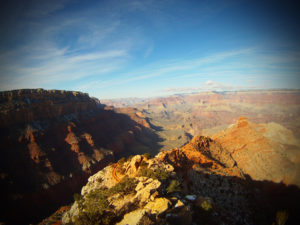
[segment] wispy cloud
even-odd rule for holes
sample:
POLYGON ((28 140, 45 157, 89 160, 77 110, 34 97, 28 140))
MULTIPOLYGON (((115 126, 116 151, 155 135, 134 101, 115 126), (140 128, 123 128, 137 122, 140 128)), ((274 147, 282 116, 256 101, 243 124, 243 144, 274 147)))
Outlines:
POLYGON ((179 72, 184 73, 187 71, 192 70, 213 64, 229 58, 241 55, 245 55, 250 53, 254 50, 247 48, 245 49, 241 49, 233 51, 223 52, 214 54, 204 57, 193 59, 188 60, 182 59, 175 59, 170 62, 162 62, 157 65, 153 67, 147 67, 141 70, 137 71, 132 71, 130 76, 122 75, 123 79, 118 78, 117 80, 111 80, 105 85, 115 85, 122 84, 134 81, 143 80, 167 75, 175 72, 179 72))
POLYGON ((262 87, 255 86, 251 86, 247 85, 243 86, 239 86, 217 82, 211 80, 207 80, 207 81, 199 85, 197 86, 199 87, 192 86, 188 87, 172 88, 167 88, 163 90, 162 91, 174 94, 179 93, 188 93, 200 91, 228 91, 241 90, 248 89, 246 90, 253 89, 258 89, 262 87))
POLYGON ((52 88, 66 88, 79 89, 86 92, 101 93, 114 93, 122 90, 131 92, 134 87, 143 91, 147 88, 153 90, 165 90, 169 86, 171 91, 180 90, 203 90, 202 86, 207 79, 212 81, 205 83, 206 89, 227 89, 239 87, 241 83, 257 86, 257 80, 265 81, 272 80, 278 85, 284 81, 289 79, 288 84, 297 85, 300 68, 300 55, 296 48, 282 47, 274 50, 258 44, 249 37, 249 43, 256 43, 254 47, 247 47, 239 40, 231 37, 242 35, 229 34, 224 40, 213 40, 215 35, 214 24, 210 24, 210 20, 215 21, 222 10, 230 8, 238 2, 234 0, 229 2, 217 1, 206 1, 190 4, 183 1, 166 1, 118 0, 100 1, 92 5, 66 0, 59 1, 29 0, 25 7, 10 17, 6 14, 0 18, 7 18, 11 21, 19 21, 5 23, 4 28, 0 26, 1 31, 6 31, 0 41, 0 90, 37 87, 52 88), (211 42, 205 42, 208 37, 212 37, 211 42), (232 42, 237 41, 237 44, 227 43, 228 39, 232 42), (289 78, 284 79, 287 73, 289 78))
MULTIPOLYGON (((50 20, 35 20, 33 24, 30 19, 23 22, 24 26, 33 31, 29 32, 37 35, 30 34, 27 39, 22 40, 21 44, 2 50, 0 54, 0 89, 4 90, 20 88, 38 87, 51 88, 58 86, 66 82, 71 82, 93 76, 98 79, 107 74, 118 69, 127 62, 130 56, 131 43, 135 42, 133 36, 129 39, 113 38, 117 29, 120 24, 119 19, 109 15, 105 21, 97 17, 97 9, 89 9, 78 12, 69 13, 58 19, 50 15, 64 8, 68 1, 55 1, 52 6, 47 7, 48 3, 44 1, 38 2, 33 2, 27 4, 32 7, 23 16, 33 18, 42 17, 53 18, 50 20), (94 16, 95 20, 92 22, 88 16, 94 16)), ((104 11, 100 8, 97 8, 99 12, 104 11)))
MULTIPOLYGON (((0 85, 1 90, 20 88, 29 87, 50 86, 60 82, 76 80, 95 75, 105 74, 115 70, 121 66, 126 60, 127 54, 127 50, 118 50, 100 51, 92 53, 73 55, 69 55, 67 49, 56 49, 50 48, 43 51, 36 50, 34 54, 30 54, 26 60, 21 63, 11 60, 6 66, 0 67, 0 74, 13 74, 4 81, 0 85), (32 65, 28 62, 36 62, 32 65)), ((8 54, 1 57, 6 57, 7 61, 8 54)), ((11 54, 11 59, 15 54, 11 54)), ((2 76, 0 77, 4 78, 7 76, 2 76)))

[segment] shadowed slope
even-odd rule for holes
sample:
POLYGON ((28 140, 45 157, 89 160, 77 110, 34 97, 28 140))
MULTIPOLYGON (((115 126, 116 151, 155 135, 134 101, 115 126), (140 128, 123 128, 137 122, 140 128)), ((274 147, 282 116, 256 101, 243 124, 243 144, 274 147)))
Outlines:
POLYGON ((138 115, 137 111, 132 109, 127 111, 106 107, 87 95, 79 92, 55 91, 48 91, 39 89, 21 90, 1 93, 0 116, 1 120, 0 129, 0 145, 2 158, 0 158, 1 186, 2 190, 1 195, 2 202, 1 219, 10 220, 16 220, 23 223, 36 221, 62 204, 70 201, 73 193, 79 189, 86 181, 87 177, 122 155, 128 155, 138 151, 143 152, 156 151, 160 147, 155 143, 159 140, 149 127, 145 119, 138 115), (18 217, 11 216, 17 213, 18 217))

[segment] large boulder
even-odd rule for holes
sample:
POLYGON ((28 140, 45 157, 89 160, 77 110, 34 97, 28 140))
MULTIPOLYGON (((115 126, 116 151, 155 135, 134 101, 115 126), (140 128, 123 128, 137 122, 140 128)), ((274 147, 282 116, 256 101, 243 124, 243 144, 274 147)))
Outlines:
POLYGON ((136 197, 141 200, 139 201, 142 203, 149 201, 152 194, 154 194, 161 186, 161 182, 158 180, 154 180, 151 178, 142 177, 138 179, 141 181, 137 184, 135 191, 136 189, 136 197))
POLYGON ((152 214, 157 214, 157 215, 161 214, 165 212, 169 209, 171 205, 171 201, 166 198, 156 198, 153 202, 149 202, 144 208, 152 214))
POLYGON ((131 212, 124 215, 123 219, 118 223, 115 225, 135 225, 140 224, 141 219, 142 219, 146 212, 146 210, 144 209, 138 209, 136 210, 131 212))

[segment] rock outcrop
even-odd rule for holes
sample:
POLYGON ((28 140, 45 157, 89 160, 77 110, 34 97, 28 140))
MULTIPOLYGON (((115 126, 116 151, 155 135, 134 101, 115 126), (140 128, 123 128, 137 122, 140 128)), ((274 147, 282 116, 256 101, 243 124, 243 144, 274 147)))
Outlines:
POLYGON ((228 151, 236 162, 238 167, 241 168, 244 173, 250 175, 252 179, 259 180, 267 180, 277 182, 277 183, 282 182, 286 184, 297 184, 300 188, 300 142, 293 136, 292 132, 280 125, 275 123, 263 124, 255 124, 248 121, 245 117, 241 117, 237 122, 238 123, 232 125, 222 132, 213 136, 213 137, 222 147, 228 151))

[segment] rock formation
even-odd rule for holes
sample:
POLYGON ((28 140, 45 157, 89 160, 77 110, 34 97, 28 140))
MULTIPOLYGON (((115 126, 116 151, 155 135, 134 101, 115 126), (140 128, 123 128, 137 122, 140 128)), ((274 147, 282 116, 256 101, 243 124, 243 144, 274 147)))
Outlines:
POLYGON ((43 221, 41 225, 49 224, 49 221, 65 224, 184 224, 257 224, 279 224, 287 220, 289 224, 297 224, 298 218, 298 203, 300 190, 296 188, 283 187, 282 184, 269 183, 268 187, 272 186, 272 190, 266 188, 265 183, 251 180, 238 168, 236 163, 229 153, 221 154, 222 157, 215 158, 213 152, 222 152, 220 145, 211 139, 204 137, 198 137, 182 148, 161 152, 153 158, 143 155, 138 155, 131 158, 119 160, 116 164, 108 166, 88 179, 88 183, 82 188, 80 196, 76 198, 70 209, 61 214, 56 213, 43 221), (210 146, 214 149, 210 155, 210 146))
MULTIPOLYGON (((207 92, 188 94, 175 95, 162 98, 146 99, 133 105, 131 100, 128 104, 132 107, 135 107, 142 111, 147 116, 151 126, 162 139, 161 143, 163 151, 182 146, 190 141, 193 136, 199 135, 210 136, 224 129, 231 124, 232 124, 242 115, 246 116, 251 121, 255 123, 268 123, 272 122, 279 123, 293 132, 296 138, 300 139, 300 94, 299 90, 258 90, 254 91, 207 92)), ((119 105, 114 101, 106 101, 106 104, 119 105)), ((126 105, 124 99, 122 104, 126 105)))
POLYGON ((228 151, 236 162, 238 167, 241 168, 244 173, 250 175, 252 179, 259 180, 267 180, 277 182, 277 183, 282 182, 286 184, 297 184, 300 188, 300 142, 293 136, 292 132, 280 125, 275 123, 261 124, 255 124, 248 121, 245 117, 241 117, 237 122, 229 127, 224 131, 213 136, 216 141, 222 145, 222 147, 228 151))
POLYGON ((198 224, 284 224, 279 221, 297 221, 299 197, 299 142, 297 137, 299 110, 299 92, 293 91, 282 92, 208 93, 162 98, 140 103, 138 108, 118 108, 102 105, 98 100, 79 92, 36 89, 27 89, 0 93, 0 145, 3 156, 0 160, 0 173, 2 209, 0 215, 0 222, 5 221, 16 224, 36 222, 57 209, 54 215, 44 220, 41 224, 198 224), (158 141, 164 149, 171 149, 159 153, 153 158, 140 154, 146 152, 156 153, 159 148, 158 141), (219 132, 233 122, 243 112, 247 112, 251 122, 243 117, 223 131, 219 132), (75 202, 68 206, 59 208, 62 204, 70 204, 72 193, 80 191, 80 195, 75 195, 75 202), (256 124, 252 122, 268 122, 274 121, 287 125, 288 129, 277 123, 256 124), (202 136, 213 131, 218 133, 209 137, 202 136), (106 166, 115 159, 120 159, 117 163, 106 166), (252 111, 253 104, 259 107, 252 111), (137 156, 121 158, 132 154, 137 156))
MULTIPOLYGON (((71 198, 73 193, 83 185, 87 177, 105 166, 110 162, 114 160, 115 156, 128 155, 138 151, 149 151, 157 149, 155 145, 155 137, 143 115, 134 109, 116 109, 102 105, 98 100, 91 98, 86 94, 78 92, 36 89, 25 89, 0 93, 0 145, 2 156, 0 160, 1 188, 2 186, 1 198, 6 205, 5 209, 0 214, 1 218, 10 217, 10 213, 14 213, 16 205, 32 220, 37 214, 49 213, 49 208, 56 207, 71 198), (30 218, 30 208, 31 202, 34 208, 38 208, 43 211, 39 213, 31 213, 33 218, 30 218), (62 196, 71 185, 71 189, 63 199, 62 196), (22 209, 23 202, 28 205, 22 209), (49 199, 49 194, 54 195, 49 199)), ((23 216, 19 215, 20 221, 23 216)))

